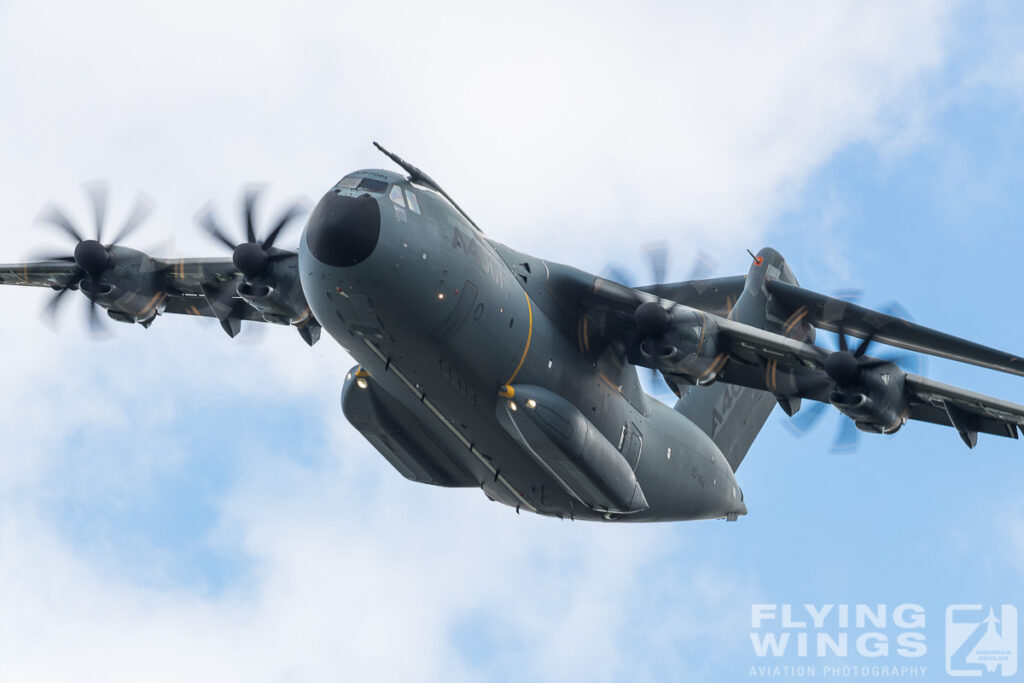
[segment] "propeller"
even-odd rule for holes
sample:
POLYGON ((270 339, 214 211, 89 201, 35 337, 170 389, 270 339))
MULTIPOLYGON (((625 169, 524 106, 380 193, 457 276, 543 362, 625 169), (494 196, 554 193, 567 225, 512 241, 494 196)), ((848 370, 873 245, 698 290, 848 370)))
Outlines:
MULTIPOLYGON (((273 246, 289 224, 307 210, 301 202, 296 202, 285 208, 263 238, 258 237, 256 227, 257 223, 256 208, 262 192, 262 187, 251 186, 243 193, 242 208, 242 218, 245 228, 245 241, 237 242, 228 237, 214 213, 212 205, 208 204, 197 217, 197 222, 211 236, 232 250, 232 261, 239 272, 238 276, 214 294, 211 306, 223 324, 233 318, 239 318, 246 304, 243 299, 234 300, 240 284, 255 292, 268 291, 272 284, 272 267, 274 263, 294 254, 273 246)), ((237 327, 229 325, 224 327, 232 337, 238 331, 237 327)))
MULTIPOLYGON (((824 373, 816 376, 800 387, 809 390, 817 389, 832 383, 838 391, 857 388, 865 370, 892 363, 909 372, 917 373, 921 372, 922 360, 921 355, 907 352, 887 355, 876 358, 867 358, 866 355, 877 333, 883 330, 881 326, 876 326, 852 349, 843 326, 841 313, 834 318, 838 321, 837 343, 838 349, 827 354, 823 363, 824 373)), ((828 403, 814 402, 784 423, 795 436, 803 436, 824 416, 828 403)), ((855 450, 859 442, 860 431, 851 419, 841 415, 838 430, 830 450, 836 452, 855 450)), ((878 310, 884 314, 908 320, 913 320, 908 311, 897 302, 889 302, 878 310)), ((838 295, 845 300, 854 303, 859 297, 857 293, 847 291, 838 295)))
MULTIPOLYGON (((642 340, 660 345, 660 337, 670 329, 670 312, 655 302, 644 302, 639 305, 635 313, 638 330, 642 340)), ((664 286, 666 282, 669 263, 669 249, 667 240, 661 239, 641 245, 653 285, 651 292, 659 298, 665 298, 664 286)), ((698 251, 685 281, 701 280, 709 277, 716 265, 712 257, 705 252, 698 251)), ((611 263, 604 270, 605 277, 632 288, 638 286, 635 278, 629 270, 617 264, 611 263)), ((653 393, 664 394, 663 384, 657 381, 659 371, 652 368, 650 372, 650 387, 657 387, 653 393)))
MULTIPOLYGON (((654 293, 660 297, 667 277, 669 261, 668 240, 657 240, 641 245, 652 281, 654 285, 654 293)), ((714 259, 704 251, 698 251, 685 280, 687 281, 704 279, 710 276, 716 266, 714 259)), ((603 272, 605 277, 630 287, 638 287, 638 281, 628 269, 616 263, 611 263, 606 266, 603 272)))
POLYGON ((119 230, 109 242, 103 243, 103 234, 108 206, 109 188, 105 182, 98 181, 86 185, 85 189, 92 205, 96 237, 92 239, 85 238, 82 231, 60 208, 52 204, 46 207, 39 220, 57 226, 77 243, 71 255, 43 255, 44 259, 74 263, 75 267, 44 308, 44 317, 53 322, 66 293, 71 290, 81 289, 88 299, 88 324, 93 333, 102 332, 104 326, 94 297, 110 292, 110 283, 104 281, 103 276, 117 263, 113 248, 135 232, 152 211, 153 201, 140 193, 132 210, 119 230))

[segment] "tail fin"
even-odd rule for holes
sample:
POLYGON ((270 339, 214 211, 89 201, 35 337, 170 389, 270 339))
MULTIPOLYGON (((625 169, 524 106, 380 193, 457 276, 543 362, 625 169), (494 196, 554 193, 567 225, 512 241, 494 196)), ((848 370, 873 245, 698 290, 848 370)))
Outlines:
MULTIPOLYGON (((707 387, 691 387, 676 404, 675 409, 693 422, 712 438, 723 453, 734 472, 739 466, 776 404, 776 399, 771 393, 723 383, 717 383, 707 387)), ((746 278, 743 292, 737 300, 729 317, 735 321, 772 331, 782 331, 789 312, 773 301, 765 286, 766 279, 780 280, 792 284, 798 284, 794 275, 783 257, 775 249, 765 248, 758 252, 746 278)))

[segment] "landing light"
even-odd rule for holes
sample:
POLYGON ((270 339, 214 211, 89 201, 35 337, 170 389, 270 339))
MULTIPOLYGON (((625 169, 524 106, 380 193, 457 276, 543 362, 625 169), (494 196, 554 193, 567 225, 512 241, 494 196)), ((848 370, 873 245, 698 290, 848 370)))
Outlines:
POLYGON ((368 382, 363 378, 357 378, 356 383, 359 389, 366 389, 368 386, 368 382))
POLYGON ((526 402, 526 406, 531 409, 535 408, 537 404, 535 400, 533 399, 528 399, 526 402))
POLYGON ((443 292, 441 292, 437 294, 438 301, 439 300, 444 300, 445 296, 443 292))
POLYGON ((509 407, 512 412, 514 412, 518 410, 517 404, 513 401, 509 401, 509 407))

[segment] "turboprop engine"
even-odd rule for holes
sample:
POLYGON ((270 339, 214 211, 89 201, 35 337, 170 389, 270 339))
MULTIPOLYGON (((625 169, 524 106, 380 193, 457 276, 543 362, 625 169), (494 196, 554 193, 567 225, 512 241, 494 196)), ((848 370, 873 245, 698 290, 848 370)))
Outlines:
POLYGON ((679 304, 667 309, 657 302, 649 301, 639 305, 634 314, 640 338, 635 361, 639 364, 661 371, 676 381, 691 384, 707 384, 715 378, 719 350, 717 341, 718 331, 715 322, 700 311, 679 304))

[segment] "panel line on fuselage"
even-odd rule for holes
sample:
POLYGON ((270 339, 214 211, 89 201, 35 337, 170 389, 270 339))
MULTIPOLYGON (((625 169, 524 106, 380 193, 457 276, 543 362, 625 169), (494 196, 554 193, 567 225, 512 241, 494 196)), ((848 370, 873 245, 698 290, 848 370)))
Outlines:
MULTIPOLYGON (((505 476, 458 430, 416 386, 373 342, 364 338, 364 342, 368 347, 385 365, 386 371, 391 372, 409 389, 470 452, 495 478, 499 482, 516 498, 525 509, 532 512, 537 512, 537 508, 524 498, 505 476)), ((527 350, 530 344, 528 335, 527 350)), ((532 312, 531 314, 531 331, 532 329, 532 312)))

